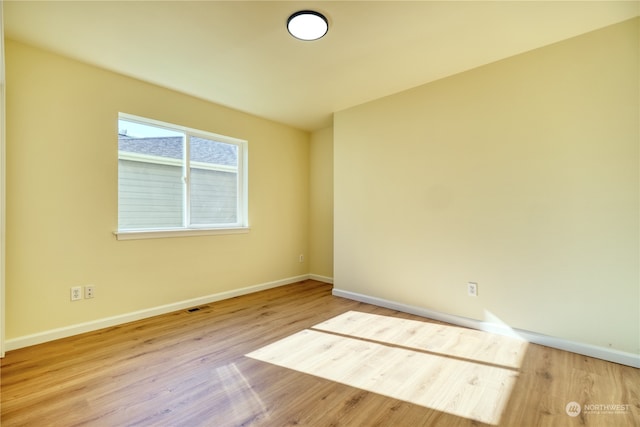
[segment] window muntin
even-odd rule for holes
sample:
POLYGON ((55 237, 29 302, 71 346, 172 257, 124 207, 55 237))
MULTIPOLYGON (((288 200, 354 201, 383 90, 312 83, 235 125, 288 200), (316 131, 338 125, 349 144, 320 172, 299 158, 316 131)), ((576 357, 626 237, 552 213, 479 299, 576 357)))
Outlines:
POLYGON ((137 231, 216 229, 246 227, 246 141, 128 115, 120 113, 118 124, 118 232, 137 231))

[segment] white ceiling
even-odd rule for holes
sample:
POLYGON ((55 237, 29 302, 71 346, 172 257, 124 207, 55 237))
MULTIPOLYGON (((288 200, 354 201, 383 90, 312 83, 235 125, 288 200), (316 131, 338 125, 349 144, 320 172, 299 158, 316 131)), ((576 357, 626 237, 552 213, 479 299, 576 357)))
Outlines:
POLYGON ((233 108, 307 130, 314 130, 330 125, 332 113, 365 102, 638 16, 640 11, 640 1, 333 1, 70 1, 4 1, 5 32, 7 37, 56 52, 60 54, 233 108), (314 9, 327 15, 330 23, 329 33, 317 42, 302 42, 291 37, 284 28, 289 14, 302 9, 314 9))

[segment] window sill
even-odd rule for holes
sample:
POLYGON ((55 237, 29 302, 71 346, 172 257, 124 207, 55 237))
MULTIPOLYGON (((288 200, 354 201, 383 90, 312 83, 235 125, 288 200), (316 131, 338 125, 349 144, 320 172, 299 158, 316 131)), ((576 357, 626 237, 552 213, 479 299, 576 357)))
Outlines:
POLYGON ((238 234, 242 234, 249 233, 250 229, 249 227, 233 227, 233 228, 191 229, 156 230, 143 230, 117 231, 113 232, 117 240, 126 240, 147 239, 162 238, 185 237, 215 235, 238 234))

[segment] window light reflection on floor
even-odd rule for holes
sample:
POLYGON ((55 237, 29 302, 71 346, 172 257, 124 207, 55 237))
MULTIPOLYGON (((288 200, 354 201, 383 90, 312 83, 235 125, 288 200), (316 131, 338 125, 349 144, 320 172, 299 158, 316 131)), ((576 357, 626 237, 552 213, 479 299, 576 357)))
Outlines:
POLYGON ((215 406, 215 418, 218 420, 224 420, 225 425, 244 425, 250 420, 262 419, 263 420, 269 420, 269 414, 266 407, 261 399, 253 390, 246 378, 241 372, 235 364, 229 364, 217 368, 211 371, 211 377, 209 383, 217 385, 215 391, 212 395, 214 401, 221 402, 215 406))
POLYGON ((518 375, 518 371, 527 343, 522 340, 464 328, 359 312, 350 311, 250 353, 248 357, 422 406, 477 421, 497 425, 518 375))

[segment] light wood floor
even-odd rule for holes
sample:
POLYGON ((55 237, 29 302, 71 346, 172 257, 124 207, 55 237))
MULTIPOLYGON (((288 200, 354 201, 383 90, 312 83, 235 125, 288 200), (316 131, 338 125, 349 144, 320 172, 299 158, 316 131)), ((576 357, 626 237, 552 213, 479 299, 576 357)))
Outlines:
POLYGON ((194 312, 181 311, 95 332, 9 352, 1 362, 1 426, 215 426, 389 426, 393 427, 498 425, 503 426, 640 426, 640 370, 571 353, 447 325, 414 316, 332 296, 330 285, 309 281, 215 303, 194 312), (568 416, 566 409, 569 402, 579 403, 581 411, 576 417, 568 416))

